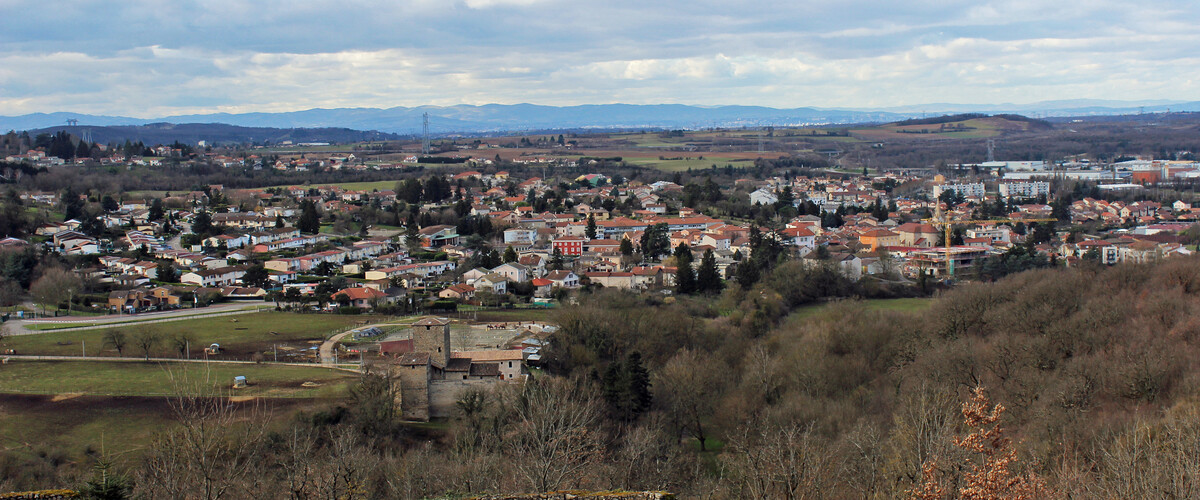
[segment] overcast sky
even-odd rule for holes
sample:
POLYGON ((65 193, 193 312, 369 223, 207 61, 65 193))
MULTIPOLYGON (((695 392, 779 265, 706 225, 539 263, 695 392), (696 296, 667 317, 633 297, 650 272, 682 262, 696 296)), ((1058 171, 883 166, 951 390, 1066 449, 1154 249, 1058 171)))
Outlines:
POLYGON ((985 1, 811 1, 744 2, 697 0, 416 0, 315 2, 300 0, 200 1, 0 0, 0 115, 64 111, 144 117, 213 112, 287 111, 321 107, 378 107, 502 103, 550 104, 661 103, 878 108, 929 103, 1019 103, 1076 98, 1200 100, 1200 8, 1195 1, 1019 0, 985 1))

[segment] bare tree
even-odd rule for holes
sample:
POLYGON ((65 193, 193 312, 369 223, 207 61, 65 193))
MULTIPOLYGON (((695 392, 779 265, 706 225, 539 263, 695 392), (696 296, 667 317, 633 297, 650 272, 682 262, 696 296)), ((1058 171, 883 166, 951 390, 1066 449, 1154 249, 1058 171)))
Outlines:
POLYGON ((961 461, 963 453, 952 445, 952 441, 955 430, 954 397, 951 393, 935 389, 925 384, 910 390, 911 394, 902 399, 894 415, 894 424, 886 442, 885 463, 885 476, 894 478, 892 496, 896 498, 921 481, 923 466, 927 464, 943 468, 953 467, 961 461))
POLYGON ((134 338, 134 344, 143 354, 146 361, 150 360, 152 350, 158 345, 160 339, 158 335, 150 332, 143 332, 138 334, 134 338))
POLYGON ((197 498, 207 500, 245 496, 247 492, 253 491, 264 478, 260 465, 266 425, 270 418, 256 403, 243 409, 230 402, 227 396, 212 389, 214 381, 205 378, 194 382, 182 377, 173 379, 176 394, 168 400, 178 422, 176 427, 157 436, 146 457, 137 485, 139 498, 197 498))
POLYGON ((317 448, 315 434, 310 432, 304 432, 297 427, 291 430, 290 434, 285 435, 281 450, 277 459, 278 466, 276 470, 278 479, 287 492, 288 498, 295 500, 307 499, 315 496, 315 474, 317 448))
POLYGON ((41 305, 44 314, 48 306, 56 306, 64 301, 68 302, 68 314, 70 309, 70 301, 74 295, 81 288, 82 283, 78 276, 69 271, 58 268, 48 268, 42 276, 32 283, 30 287, 30 292, 35 302, 41 305))
POLYGON ((831 457, 831 451, 826 443, 812 432, 812 426, 797 426, 775 427, 751 420, 738 428, 722 461, 744 498, 781 498, 790 500, 827 497, 837 467, 831 457))
POLYGON ((116 350, 119 356, 121 356, 128 342, 127 336, 120 329, 110 329, 104 334, 103 341, 103 345, 111 347, 116 350))
POLYGON ((20 285, 14 281, 3 278, 0 282, 0 307, 11 307, 20 304, 23 291, 20 285))
POLYGON ((545 492, 560 489, 568 482, 578 482, 583 474, 598 458, 599 439, 593 428, 600 417, 600 407, 594 395, 581 391, 572 381, 552 378, 536 378, 502 393, 502 406, 511 412, 504 438, 504 450, 512 455, 514 468, 534 491, 545 492))
POLYGON ((718 394, 720 370, 713 366, 716 360, 702 359, 695 351, 684 349, 677 354, 658 372, 653 384, 655 396, 654 400, 662 405, 677 428, 692 436, 698 441, 701 451, 705 451, 708 434, 705 422, 714 412, 718 394))
POLYGON ((178 353, 180 358, 187 357, 190 346, 190 343, 193 339, 190 333, 185 332, 175 335, 171 340, 171 346, 178 353))

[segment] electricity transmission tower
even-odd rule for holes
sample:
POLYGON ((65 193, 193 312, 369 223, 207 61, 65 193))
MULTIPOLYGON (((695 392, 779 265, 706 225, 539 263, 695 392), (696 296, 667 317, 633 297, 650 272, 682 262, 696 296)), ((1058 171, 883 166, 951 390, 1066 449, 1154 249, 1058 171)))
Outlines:
POLYGON ((422 150, 422 154, 429 154, 430 150, 429 129, 429 113, 425 112, 423 116, 422 150))

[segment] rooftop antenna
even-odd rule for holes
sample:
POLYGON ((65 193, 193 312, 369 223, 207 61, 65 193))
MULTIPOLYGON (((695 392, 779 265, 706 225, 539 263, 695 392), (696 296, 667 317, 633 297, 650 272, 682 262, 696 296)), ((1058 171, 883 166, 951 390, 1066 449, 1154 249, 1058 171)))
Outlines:
POLYGON ((987 162, 995 162, 994 155, 994 151, 995 143, 993 139, 988 139, 987 144, 987 162))
POLYGON ((422 153, 428 155, 430 151, 429 128, 429 112, 424 112, 423 115, 422 148, 422 153))

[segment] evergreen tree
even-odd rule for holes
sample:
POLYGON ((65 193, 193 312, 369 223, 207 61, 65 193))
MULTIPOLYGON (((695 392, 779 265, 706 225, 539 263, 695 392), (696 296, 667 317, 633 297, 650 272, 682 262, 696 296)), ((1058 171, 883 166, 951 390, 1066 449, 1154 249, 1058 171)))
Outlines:
POLYGON ((689 264, 693 261, 693 257, 691 249, 685 242, 682 242, 675 248, 674 255, 678 264, 689 264))
POLYGON ((628 406, 631 420, 636 418, 650 409, 653 400, 648 372, 642 364, 640 353, 635 351, 630 354, 624 364, 628 406))
POLYGON ((704 293, 715 292, 720 292, 723 286, 717 265, 714 252, 709 248, 703 255, 700 266, 697 272, 697 290, 704 293))
POLYGON ((602 394, 605 400, 614 414, 621 415, 624 413, 623 408, 626 398, 626 387, 623 370, 620 362, 615 360, 609 364, 605 371, 601 380, 602 388, 602 394))
POLYGON ((622 238, 620 245, 620 253, 624 256, 631 256, 633 253, 633 246, 631 242, 628 238, 622 238))
POLYGON ((75 156, 77 158, 87 158, 91 156, 91 147, 86 142, 81 140, 78 144, 76 149, 75 156))
POLYGON ((753 260, 746 260, 738 264, 736 271, 736 277, 739 284, 745 290, 747 290, 759 280, 760 276, 758 268, 754 263, 753 260))
POLYGON ((192 232, 198 235, 205 236, 212 232, 213 228, 211 215, 206 211, 203 210, 195 215, 192 225, 192 232))
POLYGON ((776 205, 777 209, 785 207, 789 207, 793 206, 795 199, 791 186, 785 186, 779 193, 776 205))
POLYGON ((680 294, 690 294, 696 291, 696 278, 695 273, 691 265, 690 261, 677 264, 676 277, 676 292, 680 294))
POLYGON ((284 228, 286 224, 285 223, 283 216, 280 214, 281 215, 277 215, 274 225, 275 228, 284 228))
POLYGON ((643 233, 641 242, 641 246, 643 254, 647 259, 657 259, 659 256, 670 253, 669 226, 665 223, 657 223, 647 228, 643 233))
POLYGON ((481 266, 488 269, 496 267, 502 264, 501 258, 498 252, 494 249, 490 249, 484 253, 481 262, 481 266))
POLYGON ((63 207, 65 220, 76 219, 81 219, 84 215, 84 203, 79 194, 75 192, 71 186, 68 186, 61 198, 63 207))
POLYGON ((509 263, 516 262, 518 259, 518 255, 514 249, 510 244, 506 249, 503 255, 503 263, 509 263))
POLYGON ((585 232, 586 237, 590 240, 596 238, 597 228, 594 215, 589 213, 587 220, 585 232))
POLYGON ((95 466, 93 478, 88 480, 80 490, 83 498, 102 500, 120 500, 132 497, 130 479, 124 475, 111 471, 111 463, 105 460, 99 460, 95 466))
POLYGON ((161 199, 155 198, 152 202, 149 208, 148 219, 152 221, 157 221, 162 219, 164 215, 164 211, 161 199))
POLYGON ((310 234, 317 234, 320 229, 320 215, 315 205, 312 201, 305 201, 302 205, 302 210, 296 227, 302 232, 310 234))
POLYGON ((552 254, 550 262, 550 267, 555 270, 561 270, 564 265, 564 257, 559 247, 555 247, 552 254))

